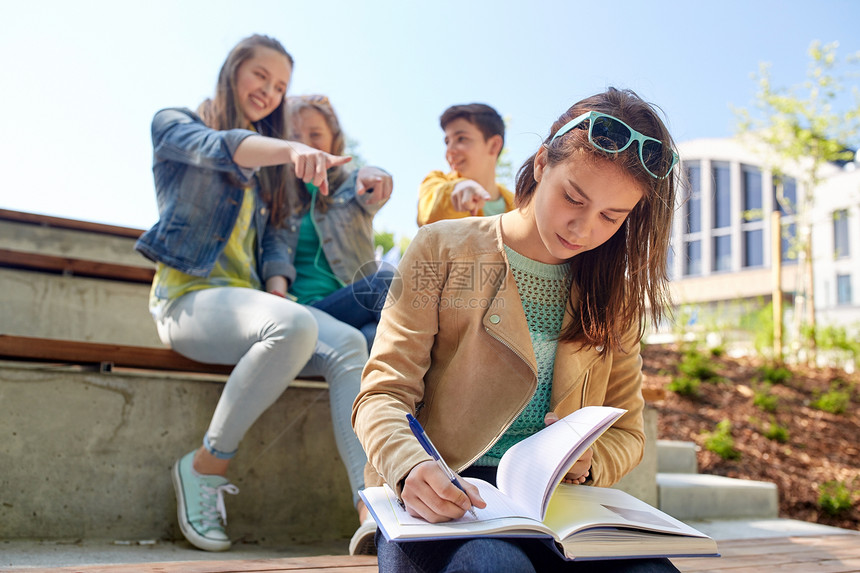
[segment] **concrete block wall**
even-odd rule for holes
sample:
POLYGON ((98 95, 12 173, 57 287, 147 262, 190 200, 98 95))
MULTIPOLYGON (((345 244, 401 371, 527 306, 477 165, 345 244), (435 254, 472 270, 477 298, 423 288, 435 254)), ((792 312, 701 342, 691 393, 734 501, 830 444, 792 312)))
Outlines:
MULTIPOLYGON (((223 386, 223 377, 204 375, 182 375, 132 371, 93 372, 69 367, 42 367, 0 362, 0 437, 0 539, 181 539, 169 470, 176 459, 199 445, 223 386)), ((238 496, 226 496, 230 537, 269 545, 348 539, 358 524, 345 471, 335 447, 326 384, 297 380, 249 430, 231 467, 229 478, 242 490, 238 496)), ((653 454, 656 411, 646 409, 647 450, 643 462, 616 486, 649 503, 657 505, 656 458, 653 454)))
MULTIPOLYGON (((170 472, 173 461, 199 445, 224 383, 215 376, 176 376, 114 372, 103 374, 66 368, 20 367, 6 362, 0 366, 0 516, 0 539, 111 539, 115 540, 180 539, 170 472)), ((226 496, 230 537, 263 543, 287 543, 348 539, 358 524, 345 471, 336 448, 331 423, 327 388, 321 383, 295 382, 247 433, 228 476, 241 489, 239 496, 226 496)))

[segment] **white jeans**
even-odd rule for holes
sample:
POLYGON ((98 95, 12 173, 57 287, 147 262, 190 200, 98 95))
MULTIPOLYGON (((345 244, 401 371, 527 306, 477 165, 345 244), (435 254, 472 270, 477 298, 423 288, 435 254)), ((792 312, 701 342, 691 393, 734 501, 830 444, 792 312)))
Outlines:
POLYGON ((368 358, 365 339, 361 332, 321 311, 257 290, 245 288, 219 287, 190 292, 167 305, 155 322, 161 340, 179 353, 199 362, 235 365, 225 385, 204 440, 204 445, 210 453, 224 460, 233 457, 243 436, 264 411, 276 401, 291 381, 299 375, 322 375, 329 384, 331 414, 337 446, 348 473, 354 502, 358 500, 357 491, 364 486, 363 473, 366 457, 351 427, 352 404, 359 391, 362 370, 368 358))

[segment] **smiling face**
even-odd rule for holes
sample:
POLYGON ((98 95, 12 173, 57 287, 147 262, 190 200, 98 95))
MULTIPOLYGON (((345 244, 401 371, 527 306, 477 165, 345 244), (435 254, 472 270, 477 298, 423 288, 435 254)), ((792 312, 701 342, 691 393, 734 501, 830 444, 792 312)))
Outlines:
POLYGON ((293 115, 293 136, 297 141, 321 151, 328 153, 332 153, 334 136, 323 114, 319 111, 310 107, 305 107, 296 114, 293 115))
POLYGON ((535 159, 535 178, 537 186, 528 211, 533 218, 538 240, 531 241, 532 253, 522 253, 544 263, 559 264, 583 252, 599 247, 621 228, 629 213, 643 197, 643 192, 639 184, 618 165, 604 159, 580 156, 551 166, 547 165, 546 148, 541 148, 535 159))
POLYGON ((257 46, 252 57, 242 62, 237 69, 235 81, 235 91, 238 104, 246 118, 250 122, 256 122, 270 115, 284 99, 291 76, 292 66, 286 56, 270 48, 257 46))
POLYGON ((480 178, 487 169, 494 170, 500 146, 500 138, 496 136, 485 139, 483 133, 472 123, 463 118, 457 118, 446 125, 445 130, 446 159, 452 170, 467 178, 476 179, 480 178))

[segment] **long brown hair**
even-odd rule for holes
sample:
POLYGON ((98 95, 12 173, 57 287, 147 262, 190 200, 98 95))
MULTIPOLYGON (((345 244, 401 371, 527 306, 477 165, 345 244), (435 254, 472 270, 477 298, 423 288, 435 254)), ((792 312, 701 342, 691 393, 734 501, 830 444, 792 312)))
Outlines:
MULTIPOLYGON (((300 95, 287 98, 288 113, 291 119, 298 117, 302 110, 309 109, 317 111, 322 115, 332 135, 332 147, 329 153, 336 156, 343 156, 346 148, 346 138, 335 111, 327 96, 323 95, 300 95)), ((335 191, 347 178, 348 174, 343 166, 339 165, 328 169, 327 174, 330 190, 335 191)), ((331 199, 331 193, 327 196, 317 193, 317 203, 323 213, 327 208, 331 199)), ((300 204, 304 205, 310 201, 310 194, 305 186, 301 186, 299 193, 300 204)))
MULTIPOLYGON (((255 34, 240 41, 229 53, 220 70, 214 98, 205 100, 198 108, 198 112, 207 126, 217 130, 246 129, 250 123, 244 115, 236 95, 236 78, 238 70, 242 63, 253 57, 257 48, 262 47, 271 49, 285 56, 292 67, 294 62, 292 57, 278 40, 264 35, 255 34)), ((281 165, 262 167, 257 174, 261 197, 270 207, 270 221, 277 226, 281 226, 289 210, 287 199, 288 193, 295 194, 297 185, 292 165, 281 165)), ((289 125, 286 102, 282 100, 276 109, 269 115, 252 124, 255 131, 261 135, 276 138, 287 139, 289 135, 289 125)), ((237 179, 232 184, 240 185, 237 179)))
MULTIPOLYGON (((670 312, 667 263, 675 201, 677 170, 673 169, 664 179, 655 178, 644 169, 639 159, 637 141, 621 153, 608 153, 591 146, 586 129, 574 129, 552 141, 556 132, 569 121, 588 111, 602 112, 616 117, 644 135, 655 138, 664 143, 664 160, 669 166, 675 146, 668 131, 655 108, 632 91, 610 88, 605 92, 594 95, 575 104, 556 120, 543 144, 547 150, 547 165, 554 165, 567 160, 595 160, 615 162, 640 185, 644 195, 622 225, 603 245, 578 255, 571 266, 572 289, 580 293, 575 307, 573 297, 568 301, 575 320, 559 335, 561 341, 577 341, 587 346, 602 347, 603 352, 621 349, 620 341, 625 332, 638 323, 640 337, 645 333, 645 317, 649 310, 653 324, 659 324, 665 312, 670 312)), ((527 206, 533 199, 537 184, 534 175, 535 153, 518 170, 516 185, 516 206, 527 206)))

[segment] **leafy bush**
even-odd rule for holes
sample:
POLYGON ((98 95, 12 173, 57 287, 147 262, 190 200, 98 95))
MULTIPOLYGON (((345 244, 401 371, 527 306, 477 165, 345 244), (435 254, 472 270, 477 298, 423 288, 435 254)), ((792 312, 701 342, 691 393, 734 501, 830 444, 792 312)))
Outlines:
POLYGON ((772 302, 765 304, 763 300, 759 299, 756 306, 761 305, 756 309, 741 316, 740 325, 741 328, 753 334, 753 343, 756 350, 760 355, 767 356, 773 352, 774 337, 773 307, 772 302))
POLYGON ((832 383, 829 391, 821 395, 810 404, 813 408, 828 412, 834 414, 841 414, 845 412, 851 400, 851 395, 849 391, 841 389, 839 380, 832 383))
POLYGON ((815 332, 817 346, 823 350, 842 350, 850 353, 854 356, 860 355, 860 343, 855 336, 851 335, 846 328, 838 326, 827 325, 829 326, 819 326, 815 332))
POLYGON ((787 428, 778 424, 775 420, 772 420, 766 429, 764 434, 768 439, 782 443, 788 442, 789 437, 789 432, 787 428))
POLYGON ((704 445, 707 450, 715 453, 724 459, 729 460, 738 459, 742 456, 738 450, 734 448, 734 440, 731 434, 732 426, 730 421, 726 419, 718 423, 714 432, 708 433, 704 445))
POLYGON ((820 350, 842 356, 851 360, 856 367, 860 369, 860 325, 855 325, 852 332, 844 327, 834 326, 822 326, 816 329, 815 336, 817 346, 820 350))
POLYGON ((692 378, 685 376, 679 376, 673 378, 671 382, 666 386, 668 390, 683 396, 699 396, 700 379, 692 378))
POLYGON ((784 367, 763 366, 759 370, 759 374, 764 381, 775 384, 783 384, 791 378, 791 372, 784 367))
POLYGON ((703 381, 714 381, 719 378, 715 366, 706 355, 695 350, 691 350, 684 353, 679 368, 680 372, 687 377, 703 381))
POLYGON ((774 412, 776 411, 779 400, 777 396, 770 393, 770 385, 764 385, 764 386, 756 389, 754 395, 753 404, 764 411, 769 412, 774 412))
POLYGON ((845 483, 833 480, 824 483, 819 486, 819 496, 817 501, 819 508, 831 515, 836 515, 848 510, 852 507, 852 493, 849 487, 845 483))

